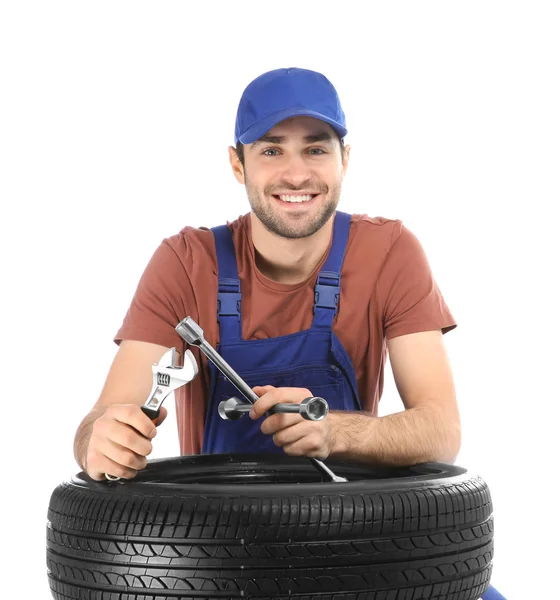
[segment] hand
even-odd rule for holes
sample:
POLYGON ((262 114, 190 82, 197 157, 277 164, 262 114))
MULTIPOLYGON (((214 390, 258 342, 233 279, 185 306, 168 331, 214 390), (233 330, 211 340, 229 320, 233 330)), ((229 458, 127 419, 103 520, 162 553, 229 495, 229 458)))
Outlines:
MULTIPOLYGON (((260 429, 264 434, 273 435, 274 444, 282 448, 286 454, 293 456, 304 456, 324 459, 328 457, 333 450, 334 436, 332 422, 332 417, 330 413, 323 419, 319 421, 308 421, 298 414, 275 413, 265 419, 260 429)), ((308 389, 300 388, 276 388, 272 386, 257 386, 252 389, 259 397, 250 413, 251 419, 258 419, 278 403, 299 403, 306 398, 314 396, 308 389)))
POLYGON ((85 461, 87 474, 94 480, 105 480, 105 473, 123 478, 130 479, 134 478, 138 471, 146 467, 147 463, 146 457, 152 452, 152 444, 150 440, 154 438, 157 432, 156 428, 164 421, 167 415, 167 411, 164 407, 160 407, 160 414, 155 424, 142 411, 140 406, 132 404, 116 404, 108 407, 104 414, 96 420, 93 424, 85 461))

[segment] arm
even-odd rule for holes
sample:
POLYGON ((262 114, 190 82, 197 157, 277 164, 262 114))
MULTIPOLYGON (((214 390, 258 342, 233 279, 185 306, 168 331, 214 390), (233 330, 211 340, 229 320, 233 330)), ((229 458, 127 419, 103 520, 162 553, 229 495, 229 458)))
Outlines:
MULTIPOLYGON (((95 479, 103 479, 106 472, 118 476, 130 478, 135 476, 137 471, 146 465, 146 456, 153 450, 150 440, 155 434, 155 426, 140 408, 144 403, 152 387, 152 374, 151 365, 159 361, 168 348, 163 346, 144 342, 124 340, 120 345, 99 398, 77 429, 74 442, 74 455, 80 467, 95 479)), ((155 425, 159 425, 164 420, 166 412, 162 406, 162 413, 155 425)))
POLYGON ((392 466, 406 465, 432 461, 453 463, 459 451, 461 440, 460 420, 451 369, 446 353, 440 330, 410 334, 393 338, 388 341, 389 355, 397 389, 405 407, 405 411, 379 418, 363 414, 350 415, 340 412, 332 413, 333 442, 332 457, 392 466))
MULTIPOLYGON (((405 411, 379 418, 364 412, 350 413, 343 411, 331 411, 326 419, 317 422, 303 421, 299 415, 275 414, 265 419, 261 427, 262 432, 274 436, 274 442, 290 455, 346 459, 373 465, 402 466, 427 462, 454 462, 460 446, 460 423, 451 371, 443 343, 441 330, 416 333, 397 337, 388 341, 391 363, 397 388, 405 406, 405 411)), ((265 386, 253 388, 259 396, 250 418, 259 418, 277 402, 299 402, 312 394, 308 389, 265 386)))
MULTIPOLYGON (((376 283, 375 296, 371 306, 381 307, 384 337, 388 340, 388 348, 396 385, 405 407, 403 412, 379 418, 367 413, 331 412, 325 420, 317 422, 303 422, 298 415, 272 415, 263 421, 262 432, 273 435, 274 442, 290 455, 324 458, 329 456, 382 465, 397 466, 432 461, 453 462, 458 454, 461 438, 459 417, 452 375, 442 339, 443 333, 457 327, 434 279, 425 253, 417 237, 399 221, 393 229, 390 246, 376 283)), ((266 386, 254 389, 261 398, 255 403, 253 418, 259 418, 277 402, 299 402, 311 394, 310 390, 297 388, 273 388, 266 386)), ((375 322, 376 315, 373 311, 370 321, 375 322)))
POLYGON ((435 281, 425 252, 418 238, 398 221, 393 231, 391 245, 377 281, 375 303, 383 310, 383 325, 396 386, 405 408, 404 412, 364 421, 366 415, 357 423, 346 422, 341 435, 342 443, 337 451, 347 455, 369 457, 382 464, 399 465, 430 461, 453 462, 458 454, 461 438, 459 417, 452 374, 443 343, 443 333, 455 328, 456 324, 435 281), (358 430, 352 437, 362 441, 349 444, 348 438, 344 441, 344 432, 356 426, 358 430))
MULTIPOLYGON (((99 398, 90 412, 81 423, 75 435, 74 452, 78 464, 94 479, 104 479, 105 473, 126 478, 134 477, 137 471, 145 467, 147 462, 146 457, 152 450, 151 439, 156 431, 153 423, 140 409, 149 395, 152 384, 152 364, 157 363, 170 346, 174 346, 179 354, 184 351, 184 343, 174 328, 180 319, 179 315, 190 314, 196 319, 196 311, 187 311, 186 307, 196 305, 186 267, 192 263, 192 256, 187 247, 186 236, 179 235, 164 240, 158 247, 144 270, 122 325, 114 339, 120 345, 99 398)), ((164 420, 167 411, 163 406, 156 427, 164 420)))

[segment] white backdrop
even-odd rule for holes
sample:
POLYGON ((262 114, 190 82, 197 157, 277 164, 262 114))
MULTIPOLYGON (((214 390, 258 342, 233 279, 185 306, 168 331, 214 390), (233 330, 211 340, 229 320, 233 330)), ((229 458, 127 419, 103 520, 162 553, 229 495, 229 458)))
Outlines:
MULTIPOLYGON (((483 476, 490 486, 496 511, 494 583, 508 599, 559 597, 555 582, 559 533, 555 484, 558 462, 558 237, 555 217, 560 199, 559 38, 560 21, 556 2, 477 1, 373 2, 207 2, 196 7, 190 2, 27 2, 20 0, 0 5, 0 167, 2 295, 3 447, 2 514, 2 597, 46 600, 45 527, 49 497, 55 486, 78 471, 71 452, 75 430, 98 396, 117 347, 111 341, 121 323, 143 269, 159 242, 187 225, 212 227, 249 211, 243 187, 234 181, 227 158, 238 100, 246 84, 264 71, 294 65, 321 71, 337 86, 347 118, 352 155, 340 210, 401 219, 421 240, 442 292, 459 325, 444 337, 454 370, 463 423, 463 446, 457 463, 483 476)), ((179 454, 172 401, 166 402, 170 415, 155 441, 154 458, 179 454)), ((381 414, 402 410, 388 364, 381 414)))

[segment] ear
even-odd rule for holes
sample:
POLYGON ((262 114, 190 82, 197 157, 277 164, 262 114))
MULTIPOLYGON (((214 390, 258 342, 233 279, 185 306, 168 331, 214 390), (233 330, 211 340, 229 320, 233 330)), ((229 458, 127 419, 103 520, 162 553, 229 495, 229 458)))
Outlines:
POLYGON ((239 183, 243 184, 245 183, 244 168, 240 160, 235 147, 231 146, 228 149, 229 154, 229 158, 233 173, 236 179, 239 183))
POLYGON ((342 159, 343 171, 343 177, 345 176, 347 171, 350 157, 351 146, 347 145, 344 146, 344 147, 342 159))

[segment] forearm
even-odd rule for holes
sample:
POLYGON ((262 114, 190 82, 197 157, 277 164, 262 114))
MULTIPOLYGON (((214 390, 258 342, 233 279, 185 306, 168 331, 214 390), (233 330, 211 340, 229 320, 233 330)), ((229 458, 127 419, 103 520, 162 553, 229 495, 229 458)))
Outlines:
POLYGON ((92 432, 94 422, 105 412, 105 408, 95 408, 86 416, 80 424, 76 432, 74 442, 74 456, 81 469, 85 471, 87 470, 86 457, 88 447, 92 432))
POLYGON ((330 457, 382 466, 403 466, 427 462, 442 462, 453 463, 458 453, 460 445, 460 425, 458 419, 446 417, 434 409, 423 407, 410 409, 383 417, 374 417, 364 412, 354 413, 334 411, 328 415, 332 418, 333 448, 330 457))

